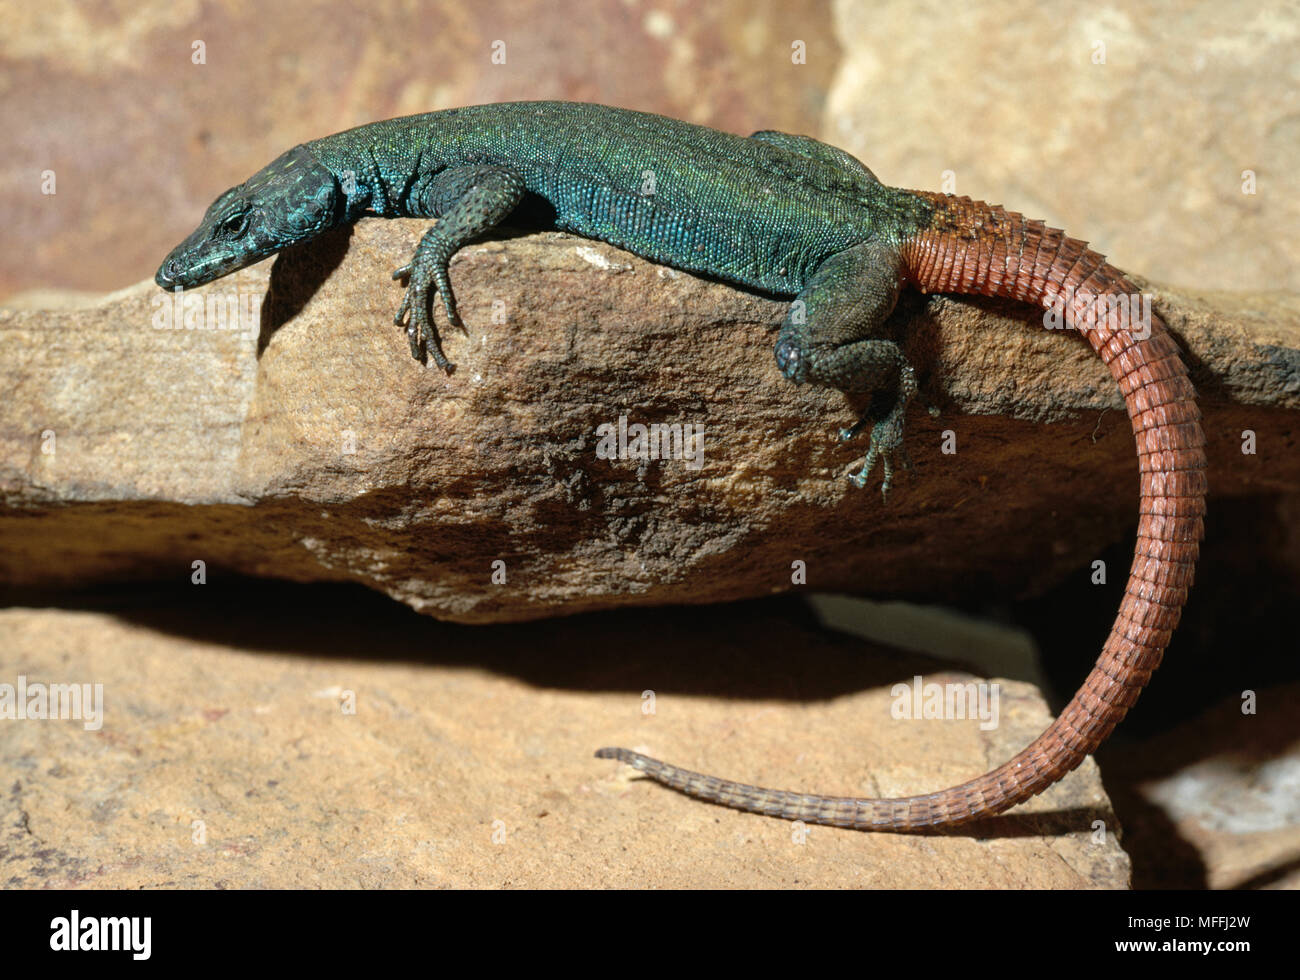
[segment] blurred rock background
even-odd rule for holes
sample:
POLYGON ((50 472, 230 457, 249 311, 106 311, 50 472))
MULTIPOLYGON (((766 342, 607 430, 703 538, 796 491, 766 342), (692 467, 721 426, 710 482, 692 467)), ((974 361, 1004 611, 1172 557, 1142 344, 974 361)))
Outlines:
POLYGON ((54 2, 4 4, 0 56, 2 158, 0 296, 35 288, 110 290, 152 275, 162 255, 191 228, 213 198, 294 144, 378 119, 464 104, 525 99, 596 101, 665 114, 741 133, 771 128, 818 136, 854 152, 888 184, 962 193, 1013 207, 1089 238, 1120 266, 1168 284, 1228 289, 1296 288, 1300 281, 1300 58, 1300 15, 1293 4, 1236 2, 1093 4, 890 2, 598 2, 576 16, 565 2, 371 3, 362 17, 347 3, 54 2), (44 172, 56 174, 57 194, 42 194, 44 172), (1245 171, 1254 173, 1254 193, 1242 193, 1245 171))

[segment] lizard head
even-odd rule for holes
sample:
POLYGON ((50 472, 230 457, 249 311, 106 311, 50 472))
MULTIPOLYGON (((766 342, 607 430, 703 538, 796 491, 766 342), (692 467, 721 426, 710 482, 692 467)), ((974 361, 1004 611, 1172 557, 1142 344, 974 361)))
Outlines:
POLYGON ((347 201, 333 173, 317 161, 307 146, 292 148, 244 182, 221 195, 212 203, 198 227, 165 258, 154 279, 162 289, 200 286, 249 265, 296 242, 308 240, 339 223, 347 201))

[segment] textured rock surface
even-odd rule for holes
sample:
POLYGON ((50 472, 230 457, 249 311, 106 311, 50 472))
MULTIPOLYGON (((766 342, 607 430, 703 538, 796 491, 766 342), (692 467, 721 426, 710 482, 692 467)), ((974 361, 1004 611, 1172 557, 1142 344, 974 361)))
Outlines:
POLYGON ((891 720, 889 687, 923 671, 927 681, 964 682, 972 678, 938 663, 826 632, 784 603, 624 612, 517 626, 462 627, 434 622, 354 589, 321 602, 319 589, 278 587, 257 596, 211 587, 159 594, 123 590, 112 613, 14 609, 0 611, 5 681, 102 683, 106 710, 102 729, 91 732, 75 721, 7 721, 0 770, 0 884, 7 887, 1006 887, 1125 887, 1130 868, 1092 760, 1021 810, 948 835, 890 836, 812 827, 801 844, 795 825, 692 802, 591 755, 600 744, 626 742, 684 763, 769 783, 866 794, 929 791, 976 774, 1022 747, 1049 721, 1043 702, 1024 684, 1003 685, 1000 726, 984 734, 975 722, 891 720), (644 690, 655 691, 654 715, 643 714, 644 690))
MULTIPOLYGON (((808 588, 907 597, 1017 596, 1043 590, 1129 532, 1137 504, 1133 440, 1113 382, 1078 337, 1041 330, 1032 311, 1010 304, 909 296, 900 312, 927 397, 945 410, 937 420, 917 410, 909 421, 914 474, 902 476, 888 504, 842 479, 865 449, 832 438, 857 410, 840 393, 792 386, 779 375, 770 350, 784 305, 650 264, 607 246, 557 234, 515 238, 464 249, 451 269, 469 335, 446 338, 459 369, 451 378, 413 362, 391 317, 402 293, 388 273, 405 260, 426 223, 374 220, 194 293, 201 329, 165 329, 169 296, 144 283, 89 310, 0 312, 0 384, 12 397, 0 406, 0 583, 79 584, 148 576, 188 580, 194 565, 299 580, 358 580, 435 616, 469 622, 512 620, 634 603, 701 602, 750 597, 789 588, 802 561, 808 588), (632 422, 704 426, 703 461, 599 459, 597 428, 632 422), (270 278, 270 296, 245 331, 221 329, 215 309, 255 310, 270 278), (956 454, 939 451, 945 430, 954 433, 956 454)), ((1293 296, 1218 297, 1156 291, 1156 302, 1185 344, 1204 401, 1214 494, 1293 492, 1300 479, 1293 429, 1300 396, 1300 300, 1293 296), (1241 455, 1242 430, 1258 433, 1258 455, 1241 455)))

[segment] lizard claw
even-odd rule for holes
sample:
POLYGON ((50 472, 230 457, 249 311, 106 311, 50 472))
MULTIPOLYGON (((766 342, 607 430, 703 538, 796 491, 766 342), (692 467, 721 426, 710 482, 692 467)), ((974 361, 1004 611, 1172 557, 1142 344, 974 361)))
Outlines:
POLYGON ((878 453, 874 447, 868 453, 861 469, 856 473, 849 474, 848 478, 857 488, 864 488, 868 483, 871 471, 874 467, 877 457, 881 461, 883 473, 881 488, 882 499, 887 499, 890 488, 892 484, 893 466, 889 452, 878 453))
POLYGON ((846 442, 854 438, 859 434, 864 425, 864 421, 860 421, 852 426, 839 428, 837 435, 840 442, 846 442))

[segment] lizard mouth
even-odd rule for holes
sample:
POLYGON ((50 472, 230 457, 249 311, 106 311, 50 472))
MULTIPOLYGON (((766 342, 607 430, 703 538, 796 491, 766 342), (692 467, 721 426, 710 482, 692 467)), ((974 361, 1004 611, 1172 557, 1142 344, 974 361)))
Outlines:
POLYGON ((272 250, 233 255, 223 255, 213 252, 193 251, 187 247, 190 243, 183 243, 167 256, 158 269, 154 278, 157 285, 163 289, 190 288, 201 286, 254 263, 265 257, 272 250))
POLYGON ((215 256, 201 257, 188 252, 181 246, 168 255, 159 268, 155 276, 155 283, 163 289, 198 287, 212 281, 234 269, 221 267, 225 265, 234 265, 228 261, 223 263, 215 256))
POLYGON ((168 256, 158 269, 154 278, 157 285, 164 289, 171 289, 178 286, 185 287, 192 284, 182 270, 182 263, 173 256, 168 256))

